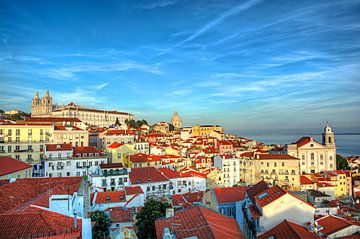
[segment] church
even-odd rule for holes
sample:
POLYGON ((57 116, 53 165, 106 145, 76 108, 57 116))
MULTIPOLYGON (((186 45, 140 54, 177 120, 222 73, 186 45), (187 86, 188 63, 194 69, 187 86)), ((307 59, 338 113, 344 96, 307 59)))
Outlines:
POLYGON ((288 154, 295 157, 300 159, 300 170, 301 174, 304 174, 319 173, 317 172, 336 170, 336 147, 335 143, 334 134, 330 126, 327 124, 322 134, 322 143, 317 142, 313 137, 303 137, 296 142, 291 144, 288 144, 286 148, 288 154))
POLYGON ((102 110, 87 108, 77 105, 72 102, 66 106, 60 107, 55 109, 52 103, 52 98, 48 90, 46 90, 45 94, 41 99, 37 90, 32 102, 31 117, 35 118, 38 117, 44 117, 73 118, 77 118, 85 123, 90 126, 105 127, 115 124, 117 118, 121 124, 125 124, 125 120, 134 120, 134 115, 130 113, 124 112, 120 112, 112 110, 102 110))

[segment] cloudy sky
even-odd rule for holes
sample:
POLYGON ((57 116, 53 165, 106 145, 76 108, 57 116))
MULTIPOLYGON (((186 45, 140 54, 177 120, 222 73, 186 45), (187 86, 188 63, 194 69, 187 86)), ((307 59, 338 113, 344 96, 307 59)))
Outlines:
POLYGON ((144 118, 151 122, 168 120, 174 111, 178 111, 186 125, 212 123, 220 124, 229 129, 263 129, 320 128, 328 121, 337 128, 360 129, 360 1, 228 1, 192 0, 120 1, 116 0, 82 1, 36 1, 0 0, 0 108, 7 110, 17 108, 30 112, 32 98, 37 88, 42 95, 48 87, 55 103, 64 104, 71 102, 85 106, 133 112, 137 118, 144 118))

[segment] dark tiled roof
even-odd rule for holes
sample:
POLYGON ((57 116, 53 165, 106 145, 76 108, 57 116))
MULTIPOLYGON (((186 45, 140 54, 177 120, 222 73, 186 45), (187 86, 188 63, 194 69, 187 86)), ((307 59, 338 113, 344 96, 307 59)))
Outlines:
POLYGON ((3 176, 12 173, 27 169, 32 168, 32 166, 28 164, 12 158, 10 157, 4 156, 6 157, 0 157, 0 176, 3 176))
POLYGON ((247 187, 243 186, 235 186, 237 187, 219 188, 214 188, 214 190, 218 204, 231 203, 243 200, 245 198, 245 194, 247 187))

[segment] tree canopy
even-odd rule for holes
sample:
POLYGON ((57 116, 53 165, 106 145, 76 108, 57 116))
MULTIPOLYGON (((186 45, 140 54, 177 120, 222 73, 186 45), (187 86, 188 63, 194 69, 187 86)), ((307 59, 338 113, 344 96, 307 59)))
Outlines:
POLYGON ((125 124, 136 129, 138 129, 143 125, 148 125, 147 121, 145 119, 139 120, 136 121, 132 119, 133 120, 130 120, 126 119, 125 122, 125 124))
POLYGON ((96 222, 93 228, 92 234, 92 238, 97 239, 99 239, 106 238, 109 234, 110 221, 107 217, 104 212, 100 211, 96 211, 91 213, 91 221, 95 221, 96 222))
POLYGON ((166 210, 166 208, 170 207, 169 203, 154 199, 148 199, 145 203, 144 207, 142 209, 136 218, 137 220, 136 224, 137 230, 137 235, 139 239, 149 239, 156 238, 156 236, 155 221, 159 218, 165 216, 166 210))
POLYGON ((336 168, 339 170, 348 170, 350 169, 349 164, 347 160, 347 159, 342 156, 338 154, 336 156, 336 168))

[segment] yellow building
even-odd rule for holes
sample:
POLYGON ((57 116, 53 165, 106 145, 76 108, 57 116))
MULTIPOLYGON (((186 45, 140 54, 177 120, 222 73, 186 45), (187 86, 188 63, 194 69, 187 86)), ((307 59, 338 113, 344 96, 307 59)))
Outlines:
POLYGON ((42 157, 44 147, 46 143, 53 143, 53 134, 54 126, 50 124, 2 124, 0 127, 0 156, 9 156, 16 159, 33 164, 36 164, 40 162, 42 157))
POLYGON ((191 130, 191 135, 194 137, 202 136, 206 137, 211 135, 209 134, 213 131, 219 132, 220 134, 224 133, 224 128, 218 125, 195 125, 197 126, 193 126, 191 130))
POLYGON ((242 174, 242 180, 249 184, 254 184, 262 179, 266 181, 272 185, 276 184, 294 190, 300 190, 300 164, 299 159, 289 155, 285 154, 254 154, 251 158, 242 157, 240 162, 242 174))
POLYGON ((110 158, 111 163, 121 163, 125 166, 128 160, 128 156, 133 155, 137 152, 135 150, 133 144, 127 144, 119 143, 115 142, 108 146, 107 151, 110 158))
POLYGON ((347 180, 345 172, 344 172, 341 170, 338 170, 334 171, 324 172, 324 177, 331 180, 332 181, 328 182, 335 186, 335 197, 338 198, 347 195, 347 180))
POLYGON ((32 166, 30 165, 10 157, 0 157, 0 180, 7 179, 29 178, 33 177, 32 176, 32 166))

